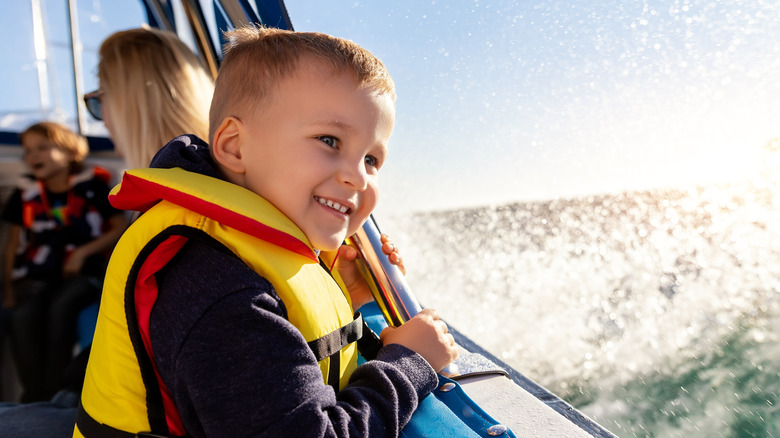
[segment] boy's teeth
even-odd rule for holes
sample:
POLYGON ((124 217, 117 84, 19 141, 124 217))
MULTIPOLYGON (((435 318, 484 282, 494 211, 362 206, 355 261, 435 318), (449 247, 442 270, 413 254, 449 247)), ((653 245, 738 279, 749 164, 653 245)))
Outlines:
POLYGON ((327 200, 322 198, 318 198, 318 200, 322 205, 326 205, 329 207, 339 211, 342 213, 346 213, 348 209, 346 206, 342 206, 340 203, 332 201, 333 200, 327 200))

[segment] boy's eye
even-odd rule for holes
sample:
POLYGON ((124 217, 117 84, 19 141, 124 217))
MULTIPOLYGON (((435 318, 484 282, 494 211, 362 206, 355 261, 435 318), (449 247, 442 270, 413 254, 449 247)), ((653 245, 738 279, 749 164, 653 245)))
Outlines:
POLYGON ((365 162, 368 166, 377 167, 379 166, 379 160, 373 156, 369 156, 371 155, 365 157, 365 162))
POLYGON ((338 146, 338 139, 332 136, 329 136, 325 135, 327 136, 322 136, 318 137, 319 140, 327 145, 332 148, 337 148, 338 146))

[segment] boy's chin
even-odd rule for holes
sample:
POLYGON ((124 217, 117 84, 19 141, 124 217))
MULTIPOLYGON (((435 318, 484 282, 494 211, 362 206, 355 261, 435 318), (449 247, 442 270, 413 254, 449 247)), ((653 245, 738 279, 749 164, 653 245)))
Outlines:
POLYGON ((321 251, 334 251, 338 250, 346 238, 346 235, 340 238, 336 236, 336 237, 326 239, 317 241, 312 241, 311 243, 314 248, 321 251))
POLYGON ((321 251, 337 251, 348 237, 353 235, 363 224, 365 221, 360 222, 358 226, 353 225, 347 229, 343 229, 332 234, 320 235, 313 238, 308 235, 307 236, 312 247, 321 251))

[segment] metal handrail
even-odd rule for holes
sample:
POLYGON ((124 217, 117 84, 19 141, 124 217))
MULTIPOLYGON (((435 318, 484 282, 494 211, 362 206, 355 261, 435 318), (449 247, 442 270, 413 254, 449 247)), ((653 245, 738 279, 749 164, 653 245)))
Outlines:
POLYGON ((373 214, 354 235, 347 238, 347 244, 355 247, 359 254, 358 265, 363 276, 367 281, 374 297, 388 324, 395 326, 399 326, 421 311, 422 307, 408 285, 403 274, 397 266, 391 263, 382 251, 381 235, 373 214))

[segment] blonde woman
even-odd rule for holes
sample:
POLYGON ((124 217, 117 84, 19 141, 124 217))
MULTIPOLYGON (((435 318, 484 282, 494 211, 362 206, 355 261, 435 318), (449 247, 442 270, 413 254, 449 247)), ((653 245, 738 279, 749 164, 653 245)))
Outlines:
POLYGON ((84 96, 89 112, 98 120, 103 120, 118 153, 123 156, 128 168, 147 167, 155 153, 170 140, 182 134, 191 133, 206 139, 208 135, 208 113, 213 91, 213 80, 194 53, 173 33, 150 28, 137 28, 114 33, 103 42, 99 51, 98 75, 100 88, 84 96))

